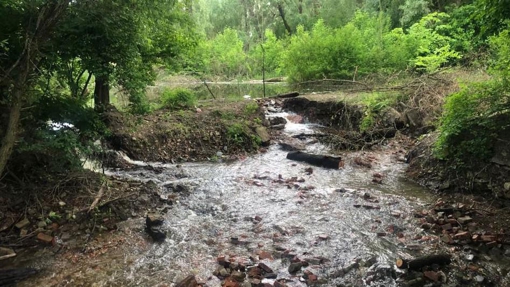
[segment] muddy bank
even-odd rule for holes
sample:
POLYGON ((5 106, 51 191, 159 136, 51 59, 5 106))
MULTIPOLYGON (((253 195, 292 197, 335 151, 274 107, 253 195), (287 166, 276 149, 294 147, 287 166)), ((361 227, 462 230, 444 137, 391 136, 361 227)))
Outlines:
POLYGON ((179 111, 159 110, 145 116, 137 116, 121 113, 113 109, 104 114, 104 119, 113 134, 108 139, 109 147, 118 151, 122 151, 134 160, 166 162, 177 162, 204 161, 221 158, 225 156, 234 156, 256 152, 260 146, 268 145, 270 138, 263 125, 264 119, 256 103, 252 101, 247 101, 235 103, 224 103, 219 101, 209 103, 193 110, 183 110, 179 111))
POLYGON ((16 255, 33 253, 39 250, 47 250, 50 254, 78 250, 86 250, 93 239, 101 234, 116 232, 118 228, 118 223, 128 219, 143 216, 148 212, 167 208, 172 205, 172 199, 162 197, 158 188, 152 183, 142 184, 138 181, 105 176, 91 171, 83 171, 53 180, 49 180, 42 182, 33 181, 34 186, 15 187, 15 192, 10 185, 5 185, 6 192, 0 195, 0 245, 4 248, 2 253, 15 255, 11 259, 1 261, 2 265, 12 267, 23 266, 27 263, 32 266, 30 257, 16 255))

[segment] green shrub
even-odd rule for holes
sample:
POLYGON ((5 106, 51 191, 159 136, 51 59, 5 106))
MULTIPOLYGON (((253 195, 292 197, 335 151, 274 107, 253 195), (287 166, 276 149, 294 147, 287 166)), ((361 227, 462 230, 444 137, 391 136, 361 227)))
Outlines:
POLYGON ((209 68, 208 72, 214 75, 220 75, 230 79, 240 76, 245 76, 248 74, 249 68, 247 64, 247 57, 243 49, 243 43, 236 30, 226 28, 223 32, 219 34, 212 40, 208 42, 204 42, 205 47, 201 48, 206 51, 207 58, 205 61, 205 66, 209 68))
POLYGON ((255 75, 262 76, 262 70, 264 67, 266 78, 282 76, 283 74, 281 69, 282 63, 282 56, 285 49, 285 40, 278 40, 273 31, 267 29, 265 32, 265 37, 263 45, 257 45, 253 50, 252 48, 249 54, 250 64, 250 71, 255 75))
POLYGON ((236 124, 233 124, 227 128, 227 136, 229 141, 236 144, 242 145, 246 141, 247 135, 244 125, 239 123, 234 123, 236 124))
POLYGON ((39 174, 34 170, 50 173, 68 173, 79 169, 83 166, 82 159, 94 156, 102 147, 94 144, 96 140, 106 136, 110 133, 98 114, 92 109, 85 105, 86 99, 81 100, 64 95, 59 95, 55 93, 42 96, 27 113, 25 127, 13 153, 10 168, 19 175, 29 172, 33 174, 39 174), (55 125, 48 125, 49 120, 55 125))
POLYGON ((164 91, 161 97, 162 106, 169 109, 174 110, 185 109, 194 107, 196 103, 196 96, 194 92, 188 89, 182 88, 176 88, 178 89, 168 90, 168 89, 164 91))
POLYGON ((262 143, 260 138, 256 135, 251 132, 249 127, 248 127, 246 122, 244 123, 235 123, 231 125, 227 128, 227 137, 229 142, 236 145, 241 146, 245 148, 251 148, 255 149, 259 147, 262 143))
POLYGON ((452 49, 451 46, 454 42, 452 38, 446 35, 448 30, 451 28, 447 23, 449 15, 445 13, 440 13, 434 12, 423 17, 419 22, 412 25, 409 31, 409 36, 419 43, 416 53, 416 57, 411 61, 418 71, 419 70, 429 73, 432 73, 436 71, 442 66, 453 60, 460 59, 461 57, 460 53, 452 49))
POLYGON ((244 114, 248 116, 255 114, 259 109, 259 107, 257 103, 255 102, 249 102, 244 108, 244 114))
POLYGON ((490 42, 491 48, 495 57, 491 64, 491 71, 504 77, 510 78, 510 29, 504 29, 498 36, 490 37, 490 42))
POLYGON ((447 98, 439 128, 440 134, 435 146, 435 153, 438 158, 455 161, 456 166, 469 166, 472 164, 479 164, 481 161, 489 159, 492 154, 492 146, 496 139, 497 132, 510 127, 510 84, 505 79, 481 83, 476 83, 465 86, 459 92, 454 94, 447 98))

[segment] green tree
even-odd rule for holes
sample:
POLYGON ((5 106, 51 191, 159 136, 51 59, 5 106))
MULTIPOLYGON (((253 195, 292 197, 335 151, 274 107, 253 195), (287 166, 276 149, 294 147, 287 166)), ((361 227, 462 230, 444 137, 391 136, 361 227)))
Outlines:
POLYGON ((417 21, 425 15, 431 12, 430 7, 430 0, 406 0, 404 4, 399 7, 402 12, 401 23, 403 27, 408 27, 417 21))
POLYGON ((477 12, 474 16, 474 19, 481 22, 482 31, 480 31, 480 35, 483 40, 491 36, 495 35, 500 31, 505 28, 504 22, 510 19, 510 0, 476 0, 475 3, 477 8, 477 12))
POLYGON ((50 42, 55 27, 68 7, 68 1, 21 1, 9 0, 0 2, 0 42, 2 43, 0 53, 0 109, 1 113, 0 118, 0 177, 3 173, 7 162, 11 155, 20 131, 20 121, 24 107, 34 101, 32 90, 40 73, 38 69, 39 63, 44 60, 42 51, 46 50, 48 42, 50 42))
POLYGON ((110 101, 110 87, 113 83, 118 86, 129 95, 133 110, 141 112, 145 111, 147 107, 144 102, 145 88, 147 84, 154 80, 155 76, 152 69, 153 64, 164 61, 171 64, 173 60, 184 50, 192 47, 195 37, 191 31, 191 23, 179 5, 174 0, 154 1, 133 0, 127 5, 125 1, 117 0, 81 0, 73 3, 59 30, 57 43, 59 56, 64 63, 78 63, 80 67, 77 78, 85 71, 94 76, 95 80, 94 99, 96 110, 102 110, 110 101))

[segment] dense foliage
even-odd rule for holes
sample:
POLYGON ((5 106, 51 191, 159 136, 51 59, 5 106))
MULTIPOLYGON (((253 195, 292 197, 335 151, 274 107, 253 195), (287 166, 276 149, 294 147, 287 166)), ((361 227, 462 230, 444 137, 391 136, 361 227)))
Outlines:
MULTIPOLYGON (((47 161, 62 162, 63 170, 68 170, 66 162, 73 166, 80 166, 80 158, 92 148, 92 142, 105 132, 98 115, 90 106, 93 99, 96 112, 104 110, 110 102, 110 88, 114 87, 121 93, 128 94, 132 112, 148 112, 148 106, 145 101, 145 87, 154 80, 153 64, 166 64, 168 68, 180 69, 187 65, 187 60, 196 43, 193 23, 188 14, 183 11, 179 1, 170 0, 158 1, 132 0, 128 1, 110 0, 93 1, 89 0, 70 1, 62 0, 16 1, 7 0, 0 2, 0 176, 4 173, 7 161, 13 152, 15 156, 35 154, 32 158, 38 160, 46 156, 47 161), (57 129, 47 123, 51 121, 75 127, 70 129, 66 127, 57 129)), ((46 166, 43 162, 31 166, 46 166)))
POLYGON ((436 153, 439 157, 455 162, 457 168, 464 167, 470 168, 476 166, 482 161, 488 160, 493 154, 494 143, 501 134, 507 132, 510 127, 510 80, 509 76, 510 50, 510 32, 507 28, 497 36, 490 38, 494 53, 491 71, 494 75, 494 79, 488 82, 467 84, 459 92, 452 95, 448 98, 444 107, 444 113, 440 126, 440 137, 436 144, 436 153))
MULTIPOLYGON (((461 6, 445 3, 434 5, 428 1, 363 1, 361 6, 358 1, 321 1, 315 6, 305 1, 283 4, 273 4, 254 6, 256 10, 260 8, 261 18, 257 23, 248 23, 240 16, 230 15, 226 18, 211 12, 208 16, 213 28, 224 27, 224 30, 211 32, 211 26, 203 27, 205 35, 201 42, 203 65, 195 67, 202 74, 230 79, 261 77, 263 69, 272 76, 288 76, 291 82, 296 82, 327 78, 344 78, 351 79, 357 76, 379 73, 386 74, 407 69, 428 73, 432 73, 445 66, 456 65, 465 57, 469 58, 481 48, 484 43, 476 35, 481 29, 477 22, 471 20, 477 7, 473 4, 461 6), (281 21, 290 27, 286 33, 282 33, 279 27, 281 21), (287 13, 285 18, 280 15, 280 8, 297 12, 292 14, 287 13), (275 14, 271 17, 267 14, 271 11, 275 14), (219 26, 214 25, 215 21, 220 21, 219 26)), ((238 1, 221 2, 220 9, 243 9, 238 1)), ((210 7, 216 7, 213 0, 210 7)), ((209 6, 201 2, 202 6, 209 6)))

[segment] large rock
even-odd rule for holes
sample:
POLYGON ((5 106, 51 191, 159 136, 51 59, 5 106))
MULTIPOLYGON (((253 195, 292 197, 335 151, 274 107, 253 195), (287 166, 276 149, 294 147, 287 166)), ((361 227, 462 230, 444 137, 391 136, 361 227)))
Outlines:
POLYGON ((492 162, 497 164, 506 166, 510 166, 510 131, 508 130, 504 130, 499 133, 498 138, 494 145, 494 155, 491 160, 492 162))
POLYGON ((195 287, 199 286, 195 277, 196 276, 190 275, 186 277, 186 278, 175 285, 177 287, 195 287))
POLYGON ((265 146, 269 146, 271 137, 270 136, 266 128, 262 126, 258 126, 255 130, 256 133, 261 140, 262 145, 265 146))
POLYGON ((382 119, 385 127, 393 127, 397 129, 402 129, 405 125, 405 117, 401 115, 398 111, 393 108, 389 107, 384 112, 382 116, 382 119))
POLYGON ((154 213, 151 213, 147 215, 146 220, 146 231, 155 241, 160 242, 164 241, 166 238, 166 233, 163 229, 163 227, 164 219, 162 215, 154 213))
POLYGON ((271 125, 277 125, 284 124, 284 126, 287 122, 287 120, 285 118, 281 117, 272 117, 274 118, 270 118, 269 121, 271 125))
POLYGON ((286 118, 280 117, 269 118, 270 124, 272 129, 282 130, 284 129, 287 122, 286 118))

